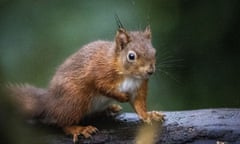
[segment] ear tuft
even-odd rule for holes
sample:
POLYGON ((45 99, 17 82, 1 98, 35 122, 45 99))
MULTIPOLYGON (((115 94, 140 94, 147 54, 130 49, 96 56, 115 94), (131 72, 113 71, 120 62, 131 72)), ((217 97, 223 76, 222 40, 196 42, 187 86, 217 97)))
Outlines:
POLYGON ((149 39, 151 39, 152 35, 151 34, 151 29, 149 24, 145 29, 145 33, 144 31, 146 37, 149 39))
POLYGON ((118 30, 115 38, 116 44, 119 50, 125 49, 123 48, 129 43, 130 39, 130 38, 126 30, 122 28, 119 28, 118 30))

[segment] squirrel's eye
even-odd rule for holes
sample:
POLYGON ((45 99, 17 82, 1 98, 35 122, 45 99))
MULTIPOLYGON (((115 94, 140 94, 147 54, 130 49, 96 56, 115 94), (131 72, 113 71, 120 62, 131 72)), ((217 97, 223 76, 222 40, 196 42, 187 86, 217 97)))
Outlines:
POLYGON ((127 57, 128 61, 131 62, 135 61, 136 57, 136 53, 133 51, 129 51, 127 57))

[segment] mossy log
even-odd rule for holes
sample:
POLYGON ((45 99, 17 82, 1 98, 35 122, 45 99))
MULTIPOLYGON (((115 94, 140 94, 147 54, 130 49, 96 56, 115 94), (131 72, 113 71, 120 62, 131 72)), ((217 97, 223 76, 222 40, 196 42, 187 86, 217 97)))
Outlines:
MULTIPOLYGON (((136 143, 143 144, 147 143, 170 144, 198 144, 202 143, 207 144, 240 144, 240 109, 202 109, 200 110, 179 111, 169 112, 162 112, 166 115, 164 123, 153 123, 152 125, 148 126, 141 123, 138 117, 135 113, 123 113, 114 117, 100 117, 89 120, 85 120, 84 124, 91 124, 99 128, 99 132, 95 134, 89 139, 85 139, 80 136, 79 139, 79 143, 90 143, 97 144, 118 143, 122 144, 129 143, 136 143)), ((65 136, 64 133, 54 131, 50 133, 44 138, 48 143, 53 144, 73 144, 71 136, 65 136)))

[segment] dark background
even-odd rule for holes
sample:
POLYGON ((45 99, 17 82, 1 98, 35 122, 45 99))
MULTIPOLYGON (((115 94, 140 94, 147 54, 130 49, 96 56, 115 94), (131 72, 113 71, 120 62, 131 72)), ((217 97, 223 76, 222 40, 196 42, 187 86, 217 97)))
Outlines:
MULTIPOLYGON (((62 63, 67 57, 76 51, 83 45, 99 39, 108 40, 113 40, 117 27, 114 15, 117 14, 125 27, 129 30, 143 30, 149 24, 151 25, 153 36, 152 42, 158 53, 158 64, 159 70, 152 78, 150 82, 148 102, 149 109, 166 110, 164 111, 207 108, 218 107, 240 107, 240 68, 239 64, 240 32, 240 25, 239 21, 240 17, 240 2, 237 0, 213 0, 209 1, 195 0, 161 0, 157 1, 141 0, 121 0, 117 1, 97 0, 62 0, 44 1, 39 0, 29 1, 23 1, 1 0, 0 5, 0 57, 2 78, 1 83, 9 82, 14 83, 29 83, 41 87, 47 87, 48 83, 55 71, 58 65, 62 63)), ((127 103, 125 111, 132 111, 127 103)))
MULTIPOLYGON (((40 0, 27 1, 1 0, 0 3, 0 85, 3 86, 8 82, 15 83, 29 83, 41 87, 47 87, 48 83, 55 71, 58 65, 62 63, 67 57, 76 51, 83 45, 99 39, 109 40, 113 40, 117 27, 114 17, 117 13, 125 27, 129 30, 143 30, 146 25, 150 24, 152 29, 153 39, 152 41, 158 53, 158 70, 152 78, 150 82, 148 102, 149 109, 169 111, 174 110, 180 110, 227 107, 240 107, 240 68, 239 64, 240 58, 240 1, 236 0, 157 0, 120 0, 116 1, 98 0, 54 0, 50 1, 40 0)), ((9 102, 5 94, 0 93, 0 139, 1 143, 42 143, 33 134, 31 129, 25 127, 22 123, 21 118, 9 102)), ((128 104, 124 104, 125 111, 132 111, 128 104)))

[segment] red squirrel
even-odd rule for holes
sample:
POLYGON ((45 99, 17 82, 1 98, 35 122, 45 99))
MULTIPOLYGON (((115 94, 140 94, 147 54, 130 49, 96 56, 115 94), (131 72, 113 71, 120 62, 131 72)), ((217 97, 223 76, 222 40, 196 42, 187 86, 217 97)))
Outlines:
POLYGON ((78 140, 78 136, 82 135, 87 138, 97 131, 97 128, 93 126, 82 126, 78 125, 79 121, 89 114, 102 111, 109 109, 115 112, 120 110, 121 106, 111 103, 115 101, 122 102, 129 102, 142 121, 149 123, 153 121, 163 121, 163 114, 155 111, 147 112, 146 103, 149 77, 155 72, 155 67, 156 59, 155 57, 156 51, 153 47, 151 41, 151 31, 148 25, 144 31, 128 31, 123 28, 119 28, 116 34, 114 41, 101 41, 101 40, 89 43, 81 48, 75 53, 66 59, 64 63, 60 65, 49 84, 49 88, 45 89, 37 88, 27 84, 20 86, 10 86, 10 90, 12 94, 16 98, 22 109, 27 115, 33 118, 40 118, 44 122, 50 124, 55 124, 63 129, 66 134, 72 134, 74 143, 78 140))

